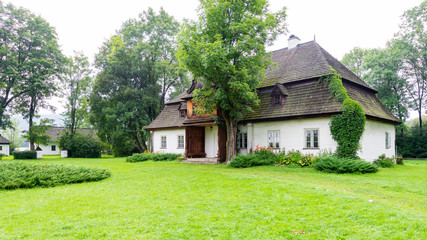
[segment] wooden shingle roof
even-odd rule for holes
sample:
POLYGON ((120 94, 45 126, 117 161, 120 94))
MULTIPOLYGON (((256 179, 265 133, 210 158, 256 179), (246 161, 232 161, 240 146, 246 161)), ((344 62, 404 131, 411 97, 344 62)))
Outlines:
POLYGON ((144 129, 148 130, 162 128, 176 128, 183 127, 183 123, 185 119, 186 118, 181 118, 179 114, 179 110, 181 103, 182 102, 179 102, 175 101, 171 103, 169 102, 153 122, 152 122, 144 129))
MULTIPOLYGON (((50 129, 46 130, 46 135, 47 133, 50 137, 50 141, 53 142, 57 142, 59 139, 62 133, 62 132, 66 131, 66 128, 64 127, 52 127, 52 129, 50 129)), ((96 136, 95 130, 87 128, 83 128, 81 129, 77 129, 77 132, 81 133, 85 135, 91 134, 94 136, 96 136)))
MULTIPOLYGON (((332 73, 331 67, 337 71, 342 77, 344 86, 347 90, 350 97, 360 103, 364 110, 366 117, 395 124, 400 123, 399 119, 392 115, 380 102, 374 93, 378 92, 372 88, 316 43, 312 41, 300 44, 296 47, 291 49, 286 48, 271 52, 272 61, 277 63, 277 65, 267 70, 264 81, 262 81, 258 88, 260 102, 259 106, 255 107, 253 112, 246 114, 243 121, 247 122, 254 121, 263 121, 294 118, 304 118, 325 115, 331 115, 340 113, 342 104, 329 96, 328 89, 321 84, 317 84, 319 77, 325 74, 332 73), (287 97, 283 105, 273 105, 271 99, 272 90, 278 90, 287 97)), ((166 104, 165 108, 160 114, 146 129, 172 128, 183 127, 186 123, 184 118, 179 118, 179 113, 180 103, 192 97, 192 91, 185 91, 171 100, 166 104)), ((193 86, 188 90, 193 90, 202 86, 193 80, 193 86)))
POLYGON ((284 84, 318 77, 331 72, 330 67, 332 67, 341 75, 343 79, 354 83, 374 91, 371 87, 349 70, 341 63, 316 43, 316 42, 313 41, 300 44, 296 47, 291 49, 286 48, 271 52, 272 57, 272 61, 277 63, 277 66, 267 70, 265 80, 261 83, 259 87, 266 87, 274 85, 277 83, 284 84))
POLYGON ((0 134, 0 144, 10 144, 11 142, 0 134))

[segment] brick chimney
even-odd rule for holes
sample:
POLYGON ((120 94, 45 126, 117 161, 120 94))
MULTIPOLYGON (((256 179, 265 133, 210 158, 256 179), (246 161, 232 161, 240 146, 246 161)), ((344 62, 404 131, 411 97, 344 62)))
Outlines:
POLYGON ((291 49, 297 47, 300 42, 300 40, 297 36, 293 35, 291 35, 288 40, 288 49, 291 49))

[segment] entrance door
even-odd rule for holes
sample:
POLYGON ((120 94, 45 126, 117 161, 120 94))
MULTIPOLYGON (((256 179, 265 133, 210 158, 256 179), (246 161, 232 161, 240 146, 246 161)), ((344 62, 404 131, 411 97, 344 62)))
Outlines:
POLYGON ((204 157, 206 156, 205 149, 205 134, 204 127, 187 127, 186 130, 186 144, 186 157, 192 158, 197 157, 204 157))

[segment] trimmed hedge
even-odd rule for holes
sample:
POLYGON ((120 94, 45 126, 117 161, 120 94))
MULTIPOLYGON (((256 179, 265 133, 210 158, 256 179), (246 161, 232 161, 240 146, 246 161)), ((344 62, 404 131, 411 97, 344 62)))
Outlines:
POLYGON ((315 169, 329 173, 372 173, 378 172, 378 167, 370 163, 363 160, 357 159, 351 159, 339 158, 332 156, 330 157, 325 157, 320 159, 313 164, 313 166, 315 169))
POLYGON ((37 159, 37 152, 35 151, 14 151, 13 153, 14 159, 37 159))
POLYGON ((176 160, 181 156, 183 156, 181 154, 165 153, 140 153, 138 154, 133 154, 133 155, 126 158, 126 161, 129 162, 139 162, 151 160, 154 161, 172 161, 176 160))
POLYGON ((111 174, 108 170, 99 168, 93 168, 77 166, 68 166, 52 164, 46 165, 41 165, 16 161, 9 162, 0 162, 0 189, 34 188, 35 187, 52 187, 60 185, 94 181, 98 181, 110 177, 111 174))

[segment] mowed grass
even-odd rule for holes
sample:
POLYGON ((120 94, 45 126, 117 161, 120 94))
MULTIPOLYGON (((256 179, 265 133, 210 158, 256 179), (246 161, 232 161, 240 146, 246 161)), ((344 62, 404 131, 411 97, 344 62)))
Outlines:
POLYGON ((113 174, 110 178, 97 182, 68 185, 50 188, 21 189, 10 191, 0 191, 0 239, 426 239, 427 231, 427 161, 405 161, 406 165, 388 169, 382 169, 376 174, 357 175, 347 174, 340 175, 322 173, 310 168, 294 168, 269 166, 244 169, 236 169, 223 165, 199 165, 176 162, 153 162, 127 163, 124 158, 80 159, 63 159, 52 157, 32 162, 68 164, 106 168, 113 174), (294 236, 294 230, 306 232, 294 236))

